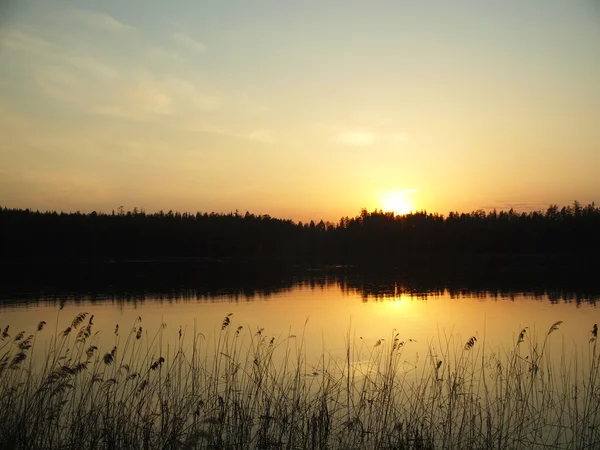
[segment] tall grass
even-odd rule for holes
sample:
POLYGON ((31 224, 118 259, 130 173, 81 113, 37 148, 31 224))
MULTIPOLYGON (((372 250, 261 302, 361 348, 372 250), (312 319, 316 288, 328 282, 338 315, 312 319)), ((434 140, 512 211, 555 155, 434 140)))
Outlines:
POLYGON ((412 342, 402 340, 397 332, 371 346, 347 333, 345 358, 322 354, 317 363, 309 364, 303 335, 278 338, 264 336, 263 330, 248 330, 234 324, 232 315, 225 317, 216 335, 207 337, 195 329, 190 337, 180 328, 175 335, 175 345, 166 341, 166 326, 149 336, 138 317, 130 330, 116 329, 102 352, 92 317, 81 312, 65 330, 56 330, 43 349, 37 338, 48 329, 42 321, 31 335, 21 331, 13 336, 8 326, 2 331, 0 345, 0 447, 19 449, 109 449, 118 448, 151 449, 365 449, 431 449, 600 448, 600 391, 596 325, 591 329, 588 348, 568 357, 563 349, 561 360, 549 357, 553 337, 562 322, 554 323, 541 338, 525 329, 516 334, 511 350, 492 353, 475 335, 463 343, 455 336, 440 336, 430 342, 427 357, 412 366, 405 361, 412 342))

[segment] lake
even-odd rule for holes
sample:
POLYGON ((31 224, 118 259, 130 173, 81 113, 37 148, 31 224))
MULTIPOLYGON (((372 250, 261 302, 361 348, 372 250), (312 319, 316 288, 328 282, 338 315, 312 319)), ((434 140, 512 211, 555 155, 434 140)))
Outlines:
MULTIPOLYGON (((64 279, 62 285, 40 285, 27 288, 22 285, 2 294, 0 327, 8 325, 14 331, 30 331, 42 320, 59 330, 64 330, 78 313, 86 312, 93 315, 101 344, 105 335, 112 347, 111 335, 116 325, 129 329, 140 316, 146 331, 154 334, 164 322, 167 326, 165 334, 174 339, 181 329, 189 335, 194 328, 206 336, 217 334, 225 317, 229 314, 234 325, 256 331, 263 328, 263 333, 280 341, 291 335, 304 334, 308 355, 320 355, 325 351, 333 355, 343 355, 348 334, 370 345, 399 333, 402 340, 411 341, 412 353, 424 355, 430 346, 436 346, 449 335, 460 342, 473 336, 493 347, 511 348, 521 330, 527 327, 530 333, 544 334, 553 323, 562 321, 559 339, 566 352, 570 352, 575 344, 586 342, 593 325, 599 319, 596 304, 597 294, 554 288, 532 287, 464 287, 417 284, 393 274, 383 277, 367 277, 356 274, 312 272, 289 276, 276 274, 274 279, 261 280, 247 273, 241 282, 239 271, 232 274, 232 285, 227 285, 227 273, 199 272, 194 284, 165 285, 145 290, 144 277, 136 276, 130 285, 80 286, 81 279, 73 280, 73 290, 64 279)), ((148 285, 156 285, 157 276, 153 273, 148 285)))
MULTIPOLYGON (((268 446, 262 440, 268 433, 275 449, 290 432, 287 420, 302 391, 305 417, 325 417, 326 426, 311 422, 299 431, 305 441, 344 449, 354 442, 357 448, 379 448, 392 431, 404 426, 399 442, 412 442, 415 433, 435 448, 442 441, 465 445, 465 432, 447 425, 456 422, 480 423, 477 434, 470 424, 469 445, 489 445, 490 438, 501 448, 590 443, 599 437, 589 430, 600 419, 594 325, 598 322, 597 293, 592 283, 581 283, 581 290, 564 280, 515 274, 496 279, 436 278, 391 271, 374 274, 339 267, 314 270, 236 268, 180 265, 167 271, 135 265, 125 268, 59 270, 11 277, 2 289, 0 327, 10 326, 6 343, 21 330, 35 335, 35 347, 54 349, 72 329, 80 335, 86 322, 94 325, 88 342, 98 347, 94 364, 105 367, 102 380, 118 385, 122 367, 150 365, 155 368, 163 357, 169 374, 177 372, 182 387, 174 396, 182 402, 188 390, 204 384, 214 386, 214 407, 202 413, 197 405, 179 418, 184 423, 204 413, 202 437, 218 447, 234 439, 249 440, 254 447, 268 446), (267 377, 273 389, 247 408, 254 417, 244 437, 231 432, 235 414, 226 406, 256 382, 257 372, 267 377), (290 404, 274 431, 265 432, 264 417, 270 417, 275 399, 282 405, 290 404), (296 386, 301 373, 316 380, 296 386), (125 346, 120 367, 110 365, 125 346), (201 366, 204 383, 191 381, 201 366), (39 322, 46 322, 43 332, 34 333, 39 322), (203 354, 199 367, 192 362, 198 353, 203 354), (87 313, 74 324, 73 320, 79 313, 87 313), (135 334, 143 343, 136 348, 135 334), (362 432, 352 428, 359 422, 362 432)), ((31 356, 32 371, 41 371, 48 352, 38 350, 31 356)), ((75 337, 62 347, 68 361, 77 350, 75 337)), ((120 388, 123 398, 131 396, 132 386, 120 388)))

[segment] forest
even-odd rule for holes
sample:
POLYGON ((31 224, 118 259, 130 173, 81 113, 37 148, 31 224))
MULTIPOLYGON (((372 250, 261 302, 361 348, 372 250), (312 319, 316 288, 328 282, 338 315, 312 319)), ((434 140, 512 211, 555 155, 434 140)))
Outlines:
POLYGON ((283 261, 295 264, 352 264, 375 261, 391 263, 409 259, 413 260, 463 256, 467 257, 491 255, 515 257, 548 256, 571 258, 593 258, 600 253, 600 208, 594 204, 582 205, 576 201, 571 205, 560 207, 552 204, 546 211, 517 212, 512 209, 508 211, 477 211, 444 215, 424 211, 403 215, 397 215, 379 210, 368 212, 365 208, 355 217, 343 217, 336 224, 324 221, 305 223, 248 213, 211 213, 167 212, 147 213, 136 208, 126 211, 121 207, 109 213, 95 212, 88 213, 48 211, 44 212, 22 209, 0 208, 0 259, 5 262, 42 260, 79 262, 193 260, 216 261, 283 261))

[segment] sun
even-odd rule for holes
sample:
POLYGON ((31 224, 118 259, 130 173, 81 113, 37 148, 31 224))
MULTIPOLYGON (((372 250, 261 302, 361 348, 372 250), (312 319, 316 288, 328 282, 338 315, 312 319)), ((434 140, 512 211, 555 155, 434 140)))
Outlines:
POLYGON ((398 215, 404 215, 409 213, 414 210, 413 202, 409 195, 416 191, 414 190, 401 190, 397 191, 391 191, 384 194, 381 200, 382 208, 384 212, 392 212, 398 215))

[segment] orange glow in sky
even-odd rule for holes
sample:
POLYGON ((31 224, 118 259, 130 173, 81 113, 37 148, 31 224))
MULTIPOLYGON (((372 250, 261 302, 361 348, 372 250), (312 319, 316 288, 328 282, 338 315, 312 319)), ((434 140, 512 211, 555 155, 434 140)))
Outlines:
POLYGON ((85 0, 32 0, 8 2, 0 15, 0 77, 0 207, 89 212, 139 208, 148 211, 249 212, 296 220, 337 221, 342 217, 359 215, 362 208, 387 210, 402 214, 412 211, 441 212, 501 209, 540 210, 552 205, 599 202, 600 118, 600 9, 590 0, 506 0, 502 2, 395 1, 370 3, 357 1, 347 8, 334 1, 225 2, 221 0, 154 2, 143 0, 89 2, 85 0), (418 195, 405 190, 419 187, 418 195))

